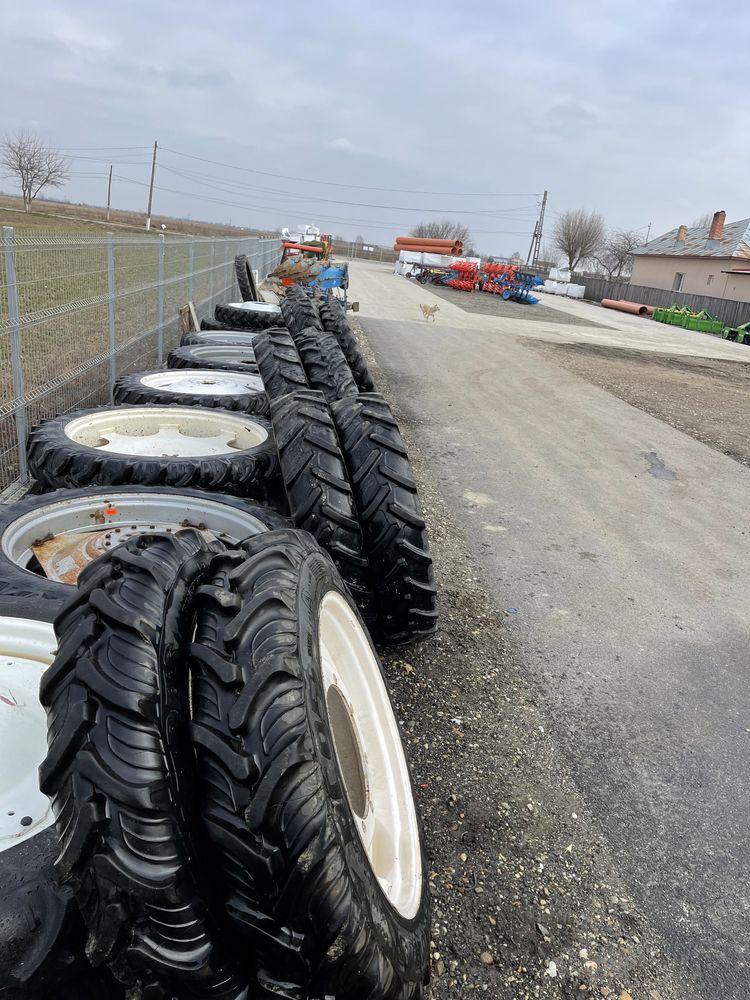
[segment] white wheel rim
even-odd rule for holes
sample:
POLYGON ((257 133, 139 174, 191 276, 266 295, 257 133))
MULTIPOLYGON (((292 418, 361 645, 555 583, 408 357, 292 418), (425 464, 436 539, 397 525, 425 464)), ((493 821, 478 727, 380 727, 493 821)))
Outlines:
POLYGON ((250 312, 264 313, 271 315, 280 315, 281 311, 278 305, 271 303, 247 302, 236 302, 228 304, 230 308, 241 309, 250 312))
POLYGON ((56 644, 53 627, 50 623, 0 616, 0 770, 0 853, 40 833, 54 821, 49 799, 39 790, 38 769, 47 752, 47 724, 45 712, 39 701, 39 686, 42 674, 52 661, 56 644))
POLYGON ((334 748, 354 821, 370 865, 391 905, 406 919, 414 918, 418 910, 422 891, 422 865, 419 833, 410 777, 397 724, 377 660, 366 635, 347 601, 337 591, 329 591, 322 600, 319 612, 319 649, 328 716, 334 740, 334 748))
MULTIPOLYGON (((263 392, 263 382, 259 376, 251 373, 213 371, 197 368, 176 368, 143 376, 139 381, 145 386, 169 392, 199 395, 234 395, 263 392)), ((216 350, 212 346, 207 346, 207 350, 216 350)))
POLYGON ((235 453, 256 448, 268 439, 268 433, 262 425, 250 419, 216 410, 175 406, 145 407, 102 408, 75 419, 65 425, 65 435, 79 445, 103 451, 132 456, 174 458, 201 457, 235 453))
POLYGON ((218 344, 216 345, 195 345, 190 348, 191 355, 195 358, 222 363, 247 364, 255 364, 255 354, 252 346, 218 344))
MULTIPOLYGON (((43 567, 47 578, 61 583, 74 584, 81 570, 102 553, 133 536, 153 531, 173 532, 188 527, 198 528, 205 536, 233 543, 266 530, 266 525, 249 512, 211 498, 181 494, 173 495, 156 491, 123 492, 114 487, 110 491, 92 490, 87 496, 62 499, 38 506, 10 523, 0 538, 0 549, 9 560, 25 570, 35 557, 43 567)), ((38 579, 36 572, 28 570, 31 579, 38 579)))

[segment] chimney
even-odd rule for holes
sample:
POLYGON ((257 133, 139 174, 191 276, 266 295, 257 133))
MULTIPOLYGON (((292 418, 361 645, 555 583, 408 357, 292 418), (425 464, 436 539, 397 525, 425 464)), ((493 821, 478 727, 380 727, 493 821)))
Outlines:
POLYGON ((688 227, 685 225, 681 225, 678 230, 676 240, 683 243, 686 239, 688 231, 688 227))
POLYGON ((715 212, 712 221, 708 236, 708 240, 719 240, 722 238, 726 217, 726 213, 724 210, 715 212))

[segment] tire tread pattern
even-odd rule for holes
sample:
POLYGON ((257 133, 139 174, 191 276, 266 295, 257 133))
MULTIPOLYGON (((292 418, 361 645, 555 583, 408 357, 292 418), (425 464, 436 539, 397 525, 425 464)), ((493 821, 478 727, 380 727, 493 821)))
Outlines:
POLYGON ((358 344, 344 311, 336 300, 329 299, 320 306, 319 312, 325 330, 334 334, 345 356, 360 391, 366 392, 375 390, 375 385, 361 349, 358 344))
POLYGON ((259 335, 254 346, 256 362, 267 394, 270 400, 294 391, 308 388, 308 382, 303 365, 293 339, 287 330, 273 329, 259 335))
POLYGON ((331 411, 352 484, 365 541, 365 550, 371 565, 379 613, 378 631, 385 643, 398 644, 432 636, 437 628, 436 586, 426 529, 406 448, 395 418, 383 397, 377 393, 365 393, 333 403, 331 411))
POLYGON ((359 392, 352 372, 334 334, 320 332, 313 328, 307 328, 295 337, 295 342, 311 388, 322 391, 329 404, 350 395, 355 395, 359 392))
POLYGON ((280 314, 235 307, 228 305, 216 305, 214 312, 214 318, 216 322, 235 329, 261 329, 279 325, 280 314))

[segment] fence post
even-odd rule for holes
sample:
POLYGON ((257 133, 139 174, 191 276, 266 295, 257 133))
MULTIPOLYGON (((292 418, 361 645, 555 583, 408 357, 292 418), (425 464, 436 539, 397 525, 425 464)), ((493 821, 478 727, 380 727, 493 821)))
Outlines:
POLYGON ((193 303, 194 281, 194 237, 191 235, 189 246, 189 266, 188 301, 193 303))
POLYGON ((214 301, 214 270, 215 248, 215 240, 212 236, 210 240, 210 254, 209 275, 210 279, 209 292, 209 314, 213 317, 214 301))
POLYGON ((21 340, 20 317, 17 287, 14 235, 13 227, 3 226, 3 241, 8 308, 10 324, 9 335, 11 362, 11 375, 14 398, 15 420, 19 477, 23 481, 28 481, 28 470, 26 453, 27 433, 25 390, 21 340))
POLYGON ((114 386, 117 376, 117 351, 115 316, 115 279, 113 233, 107 232, 107 264, 108 286, 108 314, 109 340, 110 400, 113 400, 114 386))
POLYGON ((160 234, 158 282, 159 280, 158 317, 158 365, 161 366, 163 362, 164 342, 165 289, 164 284, 165 258, 166 249, 165 238, 163 234, 160 234))

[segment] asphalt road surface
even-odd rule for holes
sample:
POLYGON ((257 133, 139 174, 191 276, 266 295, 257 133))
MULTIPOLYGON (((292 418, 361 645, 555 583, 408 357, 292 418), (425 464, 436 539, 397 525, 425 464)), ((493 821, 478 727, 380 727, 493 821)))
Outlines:
POLYGON ((518 650, 554 739, 565 757, 592 820, 604 836, 622 878, 680 974, 705 999, 750 997, 750 931, 748 758, 750 754, 750 469, 559 366, 552 353, 533 349, 533 340, 577 342, 738 360, 737 345, 574 302, 549 302, 550 307, 608 326, 523 321, 472 313, 378 267, 354 264, 350 295, 361 302, 360 324, 400 410, 407 414, 421 457, 452 514, 463 527, 478 577, 506 618, 509 637, 518 650), (435 323, 422 320, 420 303, 441 305, 435 323))

